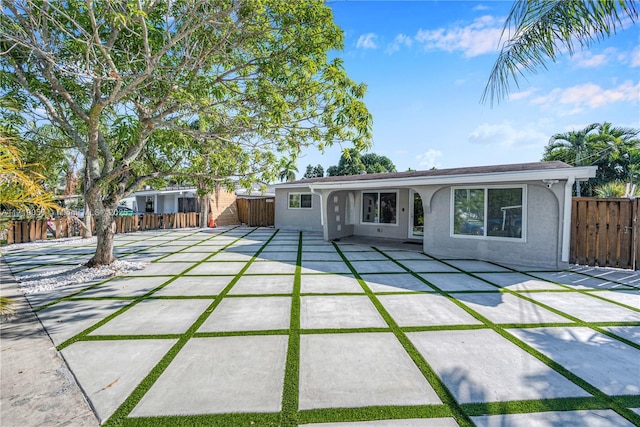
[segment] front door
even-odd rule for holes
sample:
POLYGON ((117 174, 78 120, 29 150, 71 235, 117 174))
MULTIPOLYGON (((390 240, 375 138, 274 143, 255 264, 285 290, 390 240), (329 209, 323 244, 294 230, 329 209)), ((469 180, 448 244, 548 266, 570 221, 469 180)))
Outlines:
POLYGON ((423 206, 420 194, 411 189, 409 200, 409 215, 410 213, 409 224, 408 237, 412 239, 423 239, 424 233, 424 219, 423 206))

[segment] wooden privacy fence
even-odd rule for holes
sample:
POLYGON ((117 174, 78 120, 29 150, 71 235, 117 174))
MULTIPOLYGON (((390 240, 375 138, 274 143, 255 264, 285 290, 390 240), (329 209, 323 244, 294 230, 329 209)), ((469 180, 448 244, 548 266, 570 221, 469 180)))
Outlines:
MULTIPOLYGON (((81 228, 73 224, 73 219, 68 217, 62 217, 53 219, 53 227, 48 227, 46 219, 18 221, 9 221, 7 231, 7 244, 24 243, 40 240, 46 240, 49 236, 55 239, 81 235, 81 228)), ((171 229, 199 227, 199 213, 193 212, 189 213, 159 214, 148 214, 132 216, 118 217, 114 218, 116 234, 147 230, 162 229, 171 229)), ((95 232, 95 220, 91 227, 95 232)))
POLYGON ((240 222, 250 226, 256 226, 265 227, 274 225, 274 212, 275 198, 257 198, 253 199, 247 198, 238 198, 236 201, 238 209, 238 218, 240 222))
POLYGON ((637 270, 640 266, 640 249, 638 215, 640 203, 640 199, 598 198, 572 198, 572 219, 571 248, 570 262, 576 264, 605 267, 612 267, 637 270))

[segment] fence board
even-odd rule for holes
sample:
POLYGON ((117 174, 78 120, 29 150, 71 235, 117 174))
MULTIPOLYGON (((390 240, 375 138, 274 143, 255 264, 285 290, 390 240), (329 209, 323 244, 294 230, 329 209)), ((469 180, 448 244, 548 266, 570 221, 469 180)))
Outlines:
POLYGON ((236 200, 238 211, 238 217, 239 221, 249 226, 274 226, 275 207, 274 198, 257 198, 253 199, 243 198, 239 198, 236 200))
MULTIPOLYGON (((141 230, 183 228, 199 227, 200 213, 192 212, 188 213, 164 214, 147 214, 139 216, 119 217, 114 218, 115 234, 127 233, 141 230)), ((9 221, 7 225, 7 244, 22 243, 47 239, 47 219, 39 220, 9 221)), ((54 218, 54 239, 74 236, 76 234, 70 218, 64 217, 54 218)), ((92 227, 95 235, 95 221, 92 219, 92 227)), ((80 229, 78 235, 82 235, 84 231, 80 229)))
POLYGON ((638 200, 603 198, 574 198, 572 205, 572 220, 571 253, 570 262, 585 265, 624 268, 638 268, 638 255, 640 251, 638 239, 638 200))

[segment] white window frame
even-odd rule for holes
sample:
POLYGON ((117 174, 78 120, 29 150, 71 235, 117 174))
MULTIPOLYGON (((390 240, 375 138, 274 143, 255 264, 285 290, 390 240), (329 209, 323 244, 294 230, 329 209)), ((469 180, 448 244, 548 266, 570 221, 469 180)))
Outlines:
POLYGON ((360 225, 377 226, 399 226, 399 217, 398 206, 400 202, 399 197, 399 190, 373 190, 361 190, 360 195, 360 200, 359 221, 360 225), (396 197, 396 208, 395 223, 368 222, 363 221, 364 193, 378 193, 377 203, 378 203, 377 207, 378 215, 380 214, 380 193, 395 193, 396 197))
POLYGON ((310 192, 289 192, 287 197, 288 201, 288 209, 303 209, 308 210, 313 209, 313 194, 310 192), (298 195, 300 199, 300 205, 299 207, 291 206, 291 196, 296 196, 294 195, 298 195), (302 196, 305 195, 309 195, 311 203, 310 207, 303 207, 302 204, 302 196))
POLYGON ((450 198, 450 237, 454 238, 484 240, 495 240, 505 242, 509 242, 526 243, 527 217, 527 184, 514 184, 512 185, 475 185, 451 187, 450 198), (522 189, 522 217, 521 221, 522 225, 521 238, 496 236, 487 236, 487 229, 488 197, 488 191, 494 189, 522 189), (460 234, 454 234, 454 228, 455 200, 455 190, 466 190, 468 189, 484 190, 484 235, 460 234))

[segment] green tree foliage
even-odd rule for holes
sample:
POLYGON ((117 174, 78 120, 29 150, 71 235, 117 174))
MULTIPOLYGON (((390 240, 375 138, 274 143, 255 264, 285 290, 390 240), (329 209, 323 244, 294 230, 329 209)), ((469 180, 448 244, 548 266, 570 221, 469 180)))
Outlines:
POLYGON ((319 178, 324 177, 324 168, 319 164, 315 167, 310 164, 308 165, 307 165, 305 173, 303 177, 306 178, 319 178))
MULTIPOLYGON (((43 184, 45 177, 41 174, 39 165, 23 163, 21 151, 13 144, 12 140, 0 134, 0 206, 4 212, 14 211, 26 214, 38 212, 41 216, 59 207, 52 201, 52 194, 44 189, 43 184)), ((5 228, 7 217, 0 215, 0 229, 5 228)))
POLYGON ((552 0, 517 0, 512 8, 504 26, 501 43, 501 51, 493 67, 482 97, 482 101, 498 102, 508 95, 510 82, 519 87, 519 78, 524 77, 526 72, 533 73, 546 69, 548 61, 555 62, 557 57, 567 51, 571 56, 578 49, 584 49, 616 32, 627 19, 635 23, 639 17, 636 1, 614 0, 552 0))
POLYGON ((294 161, 288 160, 282 167, 279 173, 279 179, 281 182, 284 181, 291 182, 296 180, 296 174, 298 171, 297 167, 294 161))
POLYGON ((620 127, 615 127, 610 123, 606 122, 602 124, 595 123, 587 126, 584 129, 553 135, 545 148, 542 160, 547 161, 559 160, 574 166, 580 166, 593 165, 598 167, 596 177, 583 184, 576 182, 576 195, 595 196, 595 188, 616 181, 640 183, 640 141, 638 137, 640 130, 636 129, 620 127))
POLYGON ((320 0, 281 1, 205 0, 126 2, 89 2, 4 0, 0 17, 0 88, 5 96, 19 101, 21 114, 45 120, 57 127, 86 160, 85 190, 86 212, 95 215, 98 244, 90 265, 107 264, 113 261, 113 214, 120 200, 150 180, 210 173, 214 169, 225 175, 208 177, 212 181, 234 178, 243 182, 273 182, 289 160, 294 161, 304 147, 314 145, 320 148, 350 140, 359 151, 370 146, 371 117, 362 100, 367 87, 349 79, 339 58, 329 59, 327 52, 343 48, 343 33, 333 21, 331 9, 320 0), (201 161, 200 156, 208 153, 208 160, 201 161))
POLYGON ((374 153, 370 153, 362 155, 355 149, 345 149, 341 157, 337 166, 332 166, 327 169, 328 176, 333 176, 356 175, 364 172, 369 173, 380 173, 397 172, 396 168, 392 161, 385 156, 381 156, 374 153))
POLYGON ((367 173, 380 173, 397 172, 396 168, 392 161, 387 157, 378 155, 374 153, 368 153, 361 156, 361 161, 364 166, 367 173))
POLYGON ((599 186, 595 187, 595 196, 605 198, 618 198, 626 196, 630 197, 631 196, 635 197, 640 196, 640 186, 634 184, 617 181, 612 181, 599 186))

